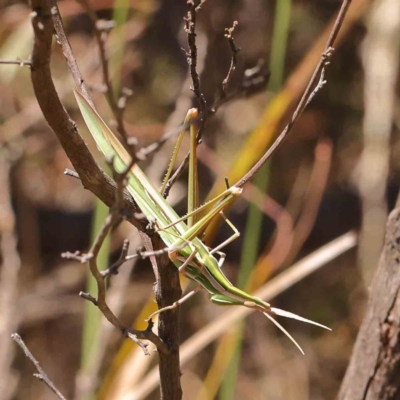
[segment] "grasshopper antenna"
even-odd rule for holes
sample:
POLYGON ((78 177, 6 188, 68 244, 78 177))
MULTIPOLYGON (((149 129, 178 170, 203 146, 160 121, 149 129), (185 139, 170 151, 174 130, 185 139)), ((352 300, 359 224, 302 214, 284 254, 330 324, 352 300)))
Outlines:
POLYGON ((296 314, 286 311, 282 310, 278 308, 271 307, 270 310, 273 314, 284 317, 297 320, 303 322, 317 326, 318 326, 324 329, 331 331, 332 329, 326 326, 313 321, 302 317, 296 314))
POLYGON ((304 351, 294 338, 292 337, 286 329, 267 313, 265 312, 263 312, 263 314, 285 334, 295 345, 300 351, 303 355, 305 355, 304 351))

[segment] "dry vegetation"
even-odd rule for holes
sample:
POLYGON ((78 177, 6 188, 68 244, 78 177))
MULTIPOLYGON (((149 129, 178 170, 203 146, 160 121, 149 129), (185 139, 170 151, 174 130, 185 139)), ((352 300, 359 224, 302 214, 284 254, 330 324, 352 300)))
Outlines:
MULTIPOLYGON (((317 76, 319 90, 292 130, 288 139, 227 212, 242 236, 226 248, 227 258, 223 271, 234 282, 252 292, 258 290, 276 306, 330 326, 332 333, 293 321, 281 322, 305 349, 305 357, 267 320, 253 313, 243 319, 245 310, 216 307, 202 292, 181 307, 178 336, 184 399, 282 399, 311 400, 334 399, 338 394, 367 305, 369 286, 384 283, 374 274, 383 246, 387 213, 395 207, 399 184, 399 120, 398 74, 400 23, 398 0, 353 0, 340 30, 332 57, 323 61, 323 76, 317 76)), ((194 9, 188 1, 134 0, 58 1, 66 33, 85 84, 100 114, 123 137, 135 138, 133 150, 156 187, 160 187, 175 141, 175 134, 190 107, 199 107, 206 120, 201 122, 202 142, 198 149, 201 202, 223 189, 225 175, 232 184, 241 178, 262 155, 291 118, 323 52, 342 1, 282 0, 280 10, 275 0, 207 0, 188 23, 187 12, 194 9)), ((147 348, 150 355, 105 320, 93 304, 77 295, 82 291, 96 295, 96 286, 89 278, 89 269, 71 257, 61 258, 63 252, 88 252, 109 211, 91 191, 110 207, 114 204, 114 184, 101 173, 75 176, 76 162, 85 158, 84 172, 90 171, 92 159, 76 153, 80 146, 61 144, 44 118, 36 98, 40 98, 38 70, 30 71, 35 19, 43 17, 38 7, 32 9, 24 2, 4 0, 0 5, 0 226, 1 241, 0 298, 0 397, 9 400, 55 399, 57 395, 31 374, 36 372, 10 337, 16 331, 65 399, 159 399, 158 357, 151 342, 147 348), (96 193, 95 182, 105 183, 96 193)), ((149 259, 118 264, 118 273, 108 281, 107 303, 116 316, 135 332, 146 329, 145 318, 156 309, 153 288, 155 278, 149 259)), ((58 34, 62 47, 54 39, 51 48, 51 74, 61 101, 98 163, 107 168, 84 126, 72 93, 75 86, 85 89, 66 61, 66 44, 58 34)), ((112 232, 100 251, 97 266, 104 270, 120 259, 124 241, 128 238, 130 255, 143 245, 143 222, 132 212, 122 220, 117 212, 107 228, 112 232)), ((394 372, 379 377, 392 383, 392 393, 367 398, 396 399, 399 311, 391 318, 380 319, 393 351, 374 358, 392 363, 394 372)), ((184 170, 169 192, 169 201, 183 215, 186 208, 187 174, 184 170)), ((208 245, 218 244, 229 236, 229 228, 217 220, 207 231, 204 239, 208 245)), ((389 311, 398 310, 398 282, 389 274, 384 279, 394 282, 392 290, 373 291, 396 304, 389 311)), ((388 256, 397 265, 396 215, 388 241, 396 251, 388 256)), ((120 205, 132 211, 132 200, 121 192, 120 205)), ((178 367, 178 356, 171 362, 166 350, 165 366, 178 367)), ((190 142, 185 138, 179 162, 183 161, 190 142)), ((53 29, 51 18, 44 16, 45 29, 53 29)), ((372 344, 357 346, 367 354, 372 344)), ((171 275, 179 295, 175 269, 171 275)), ((160 322, 160 338, 168 333, 160 322)), ((56 114, 53 129, 63 119, 56 114)), ((360 393, 347 398, 361 400, 360 393)), ((33 6, 48 3, 32 0, 33 6)), ((46 104, 50 113, 54 104, 46 104)))

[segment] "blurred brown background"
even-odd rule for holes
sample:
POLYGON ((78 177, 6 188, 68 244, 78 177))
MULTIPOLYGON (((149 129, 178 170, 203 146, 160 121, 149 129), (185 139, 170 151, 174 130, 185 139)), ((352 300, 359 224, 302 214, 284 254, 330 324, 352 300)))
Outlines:
MULTIPOLYGON (((385 137, 384 124, 377 126, 384 133, 369 141, 365 126, 369 104, 368 67, 373 68, 367 40, 370 32, 371 1, 354 1, 325 78, 329 81, 309 106, 289 138, 263 173, 268 178, 265 205, 260 234, 250 239, 258 256, 273 252, 255 287, 321 246, 351 230, 360 230, 360 246, 342 255, 271 301, 276 306, 330 326, 332 333, 291 321, 282 322, 306 351, 305 357, 260 314, 246 318, 240 352, 231 358, 237 340, 219 338, 194 355, 182 366, 184 399, 333 399, 337 394, 363 314, 369 283, 381 249, 386 214, 395 205, 399 184, 398 141, 399 119, 398 83, 393 85, 393 118, 385 137)), ((97 327, 98 315, 91 323, 86 310, 92 306, 76 295, 86 287, 87 267, 61 258, 62 251, 87 251, 99 208, 93 195, 83 189, 79 181, 63 174, 65 168, 72 167, 36 104, 27 67, 0 64, 0 103, 1 213, 5 222, 12 214, 6 204, 11 204, 16 218, 17 247, 21 266, 16 277, 7 283, 16 287, 0 306, 13 306, 11 318, 1 309, 8 348, 0 359, 0 378, 7 389, 4 399, 54 399, 54 394, 33 376, 33 366, 8 338, 9 328, 19 333, 49 376, 68 399, 158 399, 157 389, 143 397, 136 395, 146 379, 146 370, 156 364, 157 355, 146 358, 132 346, 121 353, 122 337, 104 322, 92 334, 94 350, 83 339, 84 323, 97 327)), ((257 127, 263 136, 261 147, 286 124, 316 62, 322 50, 315 45, 322 40, 342 1, 336 0, 291 0, 278 15, 276 0, 207 0, 197 18, 197 40, 202 89, 210 106, 218 98, 221 84, 229 67, 231 55, 223 32, 236 20, 239 24, 234 33, 236 45, 241 48, 230 88, 239 87, 245 70, 254 67, 261 58, 273 73, 268 89, 224 105, 208 122, 199 151, 201 200, 205 200, 214 182, 222 182, 226 173, 252 154, 245 147, 246 139, 257 127), (273 42, 274 28, 288 20, 288 26, 279 42, 283 63, 272 66, 273 42), (267 111, 278 121, 276 130, 262 117, 267 111)), ((182 48, 188 49, 182 21, 186 11, 186 1, 137 0, 121 1, 102 0, 91 3, 99 19, 120 18, 107 40, 113 85, 133 90, 124 113, 128 134, 137 137, 140 146, 147 146, 182 122, 188 108, 197 104, 190 91, 186 56, 182 48), (128 6, 127 21, 121 15, 128 6)), ((101 92, 102 77, 92 22, 78 1, 58 2, 66 30, 76 58, 100 112, 108 122, 113 119, 101 92)), ((126 265, 112 281, 109 298, 123 321, 132 325, 152 293, 153 275, 147 260, 134 265, 126 265)), ((33 42, 27 2, 2 1, 0 5, 0 59, 28 59, 33 42)), ((249 204, 244 195, 227 213, 243 235, 225 249, 227 257, 223 272, 236 284, 241 259, 246 252, 246 234, 251 235, 252 229, 245 230, 249 204)), ((227 310, 211 305, 203 292, 182 307, 182 343, 227 310)), ((73 82, 59 46, 54 42, 51 69, 61 99, 101 161, 83 125, 72 94, 73 82)), ((158 188, 174 145, 172 140, 142 165, 158 188)), ((117 259, 123 239, 130 238, 132 252, 141 245, 135 230, 125 221, 111 234, 110 260, 117 259)), ((186 175, 174 187, 170 199, 180 213, 185 213, 186 175)), ((213 244, 229 236, 229 228, 222 226, 214 234, 213 244)), ((397 66, 399 52, 393 52, 393 60, 380 60, 383 69, 386 62, 397 66)), ((2 260, 6 259, 3 239, 2 260)), ((0 291, 5 288, 3 273, 0 291)))

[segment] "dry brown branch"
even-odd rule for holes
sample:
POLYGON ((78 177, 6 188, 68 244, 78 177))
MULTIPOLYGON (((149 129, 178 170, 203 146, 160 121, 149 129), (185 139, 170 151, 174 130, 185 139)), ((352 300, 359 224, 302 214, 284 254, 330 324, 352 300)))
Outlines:
MULTIPOLYGON (((71 120, 62 105, 55 90, 50 71, 49 65, 53 27, 56 29, 58 39, 77 86, 89 101, 88 93, 64 31, 60 15, 55 1, 33 0, 32 5, 33 12, 32 21, 35 36, 32 60, 32 80, 36 96, 43 113, 50 126, 54 130, 80 178, 85 188, 89 189, 106 204, 111 207, 114 203, 117 186, 98 166, 78 133, 76 126, 71 120), (53 18, 53 24, 49 16, 53 18)), ((163 389, 166 398, 177 399, 181 398, 179 363, 179 355, 178 312, 164 313, 159 320, 159 330, 160 338, 152 338, 163 348, 165 342, 172 351, 160 352, 160 370, 164 384, 163 389)), ((168 257, 159 257, 157 261, 152 257, 152 264, 157 273, 156 298, 161 308, 179 299, 181 294, 177 269, 169 264, 168 257)), ((131 197, 127 192, 123 191, 123 208, 126 212, 128 220, 140 229, 145 230, 145 221, 134 218, 134 212, 139 213, 135 206, 131 197)), ((158 238, 154 237, 152 241, 143 233, 142 238, 148 251, 163 247, 158 238)), ((148 333, 136 332, 141 340, 150 338, 148 333)), ((107 316, 118 326, 119 322, 110 311, 107 316)), ((93 264, 91 259, 91 271, 96 274, 96 269, 93 264)), ((107 308, 102 302, 98 305, 108 312, 107 308)), ((101 284, 102 277, 99 273, 96 279, 101 284)), ((125 331, 126 335, 134 339, 131 332, 125 331)), ((104 232, 110 229, 105 227, 104 232)))
MULTIPOLYGON (((204 95, 201 90, 200 77, 197 68, 198 56, 196 38, 197 37, 196 28, 197 13, 199 12, 204 1, 202 1, 196 6, 194 0, 187 0, 188 11, 186 17, 184 18, 185 26, 185 31, 187 35, 187 40, 189 49, 186 53, 187 57, 187 62, 189 66, 189 73, 192 83, 190 87, 198 101, 200 113, 199 114, 200 121, 198 127, 197 140, 200 142, 203 130, 205 126, 206 120, 212 110, 207 110, 207 102, 204 95)), ((167 198, 172 187, 179 178, 188 165, 189 157, 189 153, 187 153, 185 158, 181 163, 167 183, 162 194, 166 198, 167 198)))
POLYGON ((116 275, 119 273, 119 269, 127 260, 127 256, 129 248, 129 241, 130 240, 126 239, 124 241, 119 259, 106 270, 102 271, 101 272, 101 273, 103 277, 107 277, 109 275, 116 275))
MULTIPOLYGON (((117 196, 118 209, 133 209, 133 202, 121 185, 116 185, 98 166, 78 133, 75 125, 69 117, 59 100, 52 81, 49 64, 52 34, 52 24, 46 15, 50 14, 46 3, 40 2, 32 2, 34 13, 32 19, 35 35, 35 39, 32 60, 32 80, 36 96, 46 119, 57 135, 66 152, 78 173, 83 185, 92 191, 109 206, 113 206, 115 202, 115 196, 117 196)), ((105 237, 113 225, 115 213, 111 213, 93 246, 91 250, 92 257, 85 257, 85 261, 89 260, 90 269, 99 286, 98 300, 94 301, 89 295, 85 297, 92 300, 99 308, 110 322, 121 330, 123 334, 132 338, 146 339, 157 342, 160 350, 167 351, 162 341, 148 329, 142 332, 134 332, 135 337, 120 322, 108 307, 105 301, 105 285, 104 280, 97 268, 95 258, 105 237)), ((87 91, 62 28, 62 23, 53 3, 52 15, 55 20, 56 29, 60 30, 58 34, 59 41, 64 44, 63 49, 73 73, 76 83, 85 94, 87 91)), ((137 225, 141 225, 136 219, 130 218, 137 225)))
MULTIPOLYGON (((32 23, 35 35, 32 57, 32 72, 31 77, 36 97, 45 118, 57 136, 80 178, 84 187, 92 192, 110 207, 114 204, 116 185, 99 167, 79 134, 75 124, 70 118, 59 99, 52 80, 49 63, 50 59, 53 25, 49 18, 50 10, 45 0, 34 0, 32 4, 32 23)), ((133 213, 140 211, 135 207, 132 197, 124 190, 124 209, 128 211, 128 220, 137 226, 144 223, 133 219, 133 213)), ((80 86, 84 86, 82 78, 78 78, 80 86)))
POLYGON ((233 73, 235 71, 237 62, 237 53, 241 50, 236 45, 233 35, 234 31, 238 24, 238 22, 234 20, 232 27, 225 29, 225 36, 228 42, 232 56, 231 57, 231 61, 229 69, 227 74, 225 78, 222 83, 222 97, 227 97, 227 89, 233 73))
POLYGON ((57 388, 54 384, 49 378, 33 355, 23 341, 19 334, 15 333, 11 335, 12 338, 18 345, 33 364, 38 372, 37 374, 33 374, 33 376, 43 382, 62 400, 66 400, 66 399, 57 388))
MULTIPOLYGON (((151 154, 154 154, 153 162, 146 172, 151 181, 156 182, 161 181, 164 176, 167 169, 170 158, 165 156, 166 155, 158 150, 168 141, 175 138, 182 130, 187 128, 182 122, 184 119, 188 109, 192 107, 193 99, 193 91, 190 90, 191 78, 190 74, 188 74, 182 85, 181 90, 175 105, 175 109, 169 116, 164 128, 164 132, 161 138, 148 146, 144 147, 139 150, 139 156, 147 157, 151 154)), ((196 44, 198 49, 197 60, 197 68, 198 74, 201 74, 204 68, 207 51, 208 40, 205 34, 201 34, 197 33, 196 40, 196 44)), ((166 191, 163 196, 168 197, 169 191, 166 191)), ((172 181, 169 187, 171 187, 175 181, 172 181)))
MULTIPOLYGON (((87 399, 90 394, 94 393, 98 385, 100 377, 100 372, 103 365, 104 361, 113 332, 113 326, 103 319, 100 326, 99 339, 100 345, 96 348, 89 362, 84 366, 82 366, 77 376, 75 388, 75 400, 82 400, 87 399)), ((126 302, 127 290, 130 284, 129 277, 135 264, 134 260, 129 263, 130 265, 118 270, 118 275, 111 280, 107 289, 107 302, 116 315, 120 314, 126 302)), ((124 242, 130 242, 132 247, 137 247, 140 243, 140 239, 136 232, 132 232, 130 241, 127 240, 124 242)), ((150 353, 155 349, 150 342, 148 349, 150 353)), ((150 362, 150 357, 142 361, 143 363, 150 362)), ((121 258, 124 253, 124 248, 121 254, 121 258)))
MULTIPOLYGON (((158 352, 169 355, 168 347, 152 330, 153 323, 150 321, 146 330, 142 331, 128 329, 128 327, 122 323, 109 307, 106 300, 106 279, 109 274, 116 274, 119 268, 126 259, 126 255, 128 251, 129 241, 125 241, 122 251, 121 256, 118 262, 105 271, 99 271, 97 264, 97 258, 105 239, 112 229, 120 219, 123 205, 123 192, 125 188, 127 176, 136 161, 132 158, 130 162, 123 172, 119 173, 113 170, 114 176, 117 183, 116 198, 115 203, 111 209, 90 250, 88 254, 70 253, 64 253, 63 257, 69 259, 74 259, 83 263, 89 262, 90 271, 96 282, 97 286, 97 295, 95 299, 91 294, 81 292, 80 296, 85 299, 92 302, 102 313, 109 322, 122 332, 123 335, 132 339, 141 347, 145 355, 149 355, 147 348, 147 344, 142 343, 139 339, 149 340, 156 345, 158 352)), ((109 166, 113 169, 112 160, 109 166)))
MULTIPOLYGON (((158 335, 166 342, 169 347, 170 353, 166 355, 162 353, 159 354, 159 374, 161 381, 161 398, 176 400, 182 399, 182 391, 180 381, 180 370, 179 313, 174 310, 164 312, 159 314, 158 327, 158 335)), ((182 297, 182 292, 179 279, 179 273, 176 267, 170 262, 167 254, 158 257, 152 256, 150 258, 157 283, 155 289, 156 300, 159 308, 161 308, 169 306, 182 297)), ((163 248, 164 244, 158 236, 151 239, 142 232, 139 233, 146 248, 150 251, 163 248)))
POLYGON ((187 54, 187 60, 190 70, 190 74, 192 79, 192 83, 191 90, 193 91, 199 102, 199 107, 201 114, 206 110, 207 104, 205 97, 201 90, 200 78, 197 69, 197 56, 196 33, 196 21, 197 13, 200 9, 200 6, 196 6, 193 0, 188 0, 187 3, 188 7, 188 11, 185 20, 185 29, 187 36, 189 50, 187 54))

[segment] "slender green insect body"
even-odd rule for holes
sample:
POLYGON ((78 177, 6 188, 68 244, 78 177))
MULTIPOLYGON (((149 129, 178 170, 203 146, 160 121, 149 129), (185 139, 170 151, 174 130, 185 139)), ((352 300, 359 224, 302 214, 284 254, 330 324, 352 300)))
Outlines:
MULTIPOLYGON (((210 212, 197 221, 197 212, 205 206, 195 209, 194 205, 186 217, 180 218, 159 192, 149 181, 141 169, 135 164, 128 175, 127 189, 147 219, 155 223, 159 235, 169 250, 168 253, 171 260, 181 273, 197 283, 210 294, 210 300, 216 305, 241 305, 261 312, 289 337, 300 350, 304 354, 302 349, 287 331, 276 321, 271 317, 271 313, 316 325, 329 330, 329 328, 286 311, 275 308, 259 298, 251 295, 233 285, 222 272, 221 265, 214 256, 218 249, 239 235, 236 229, 234 235, 214 250, 209 250, 198 237, 210 221, 224 210, 228 204, 241 194, 241 189, 234 187, 230 187, 215 199, 211 201, 214 205, 210 212), (189 227, 183 220, 188 219, 189 227)), ((113 159, 116 171, 122 172, 130 162, 130 155, 102 119, 81 94, 75 90, 75 95, 81 112, 88 128, 101 152, 107 157, 113 159)), ((151 317, 167 309, 174 309, 199 290, 195 289, 179 301, 170 306, 156 312, 151 317)), ((192 148, 189 175, 196 177, 197 173, 196 168, 195 149, 192 148)), ((197 110, 193 109, 188 112, 186 121, 190 122, 197 114, 197 110)), ((192 196, 197 196, 197 188, 191 189, 192 196)), ((194 140, 192 137, 192 146, 195 146, 194 140)), ((226 220, 231 227, 235 229, 230 222, 226 220)))

